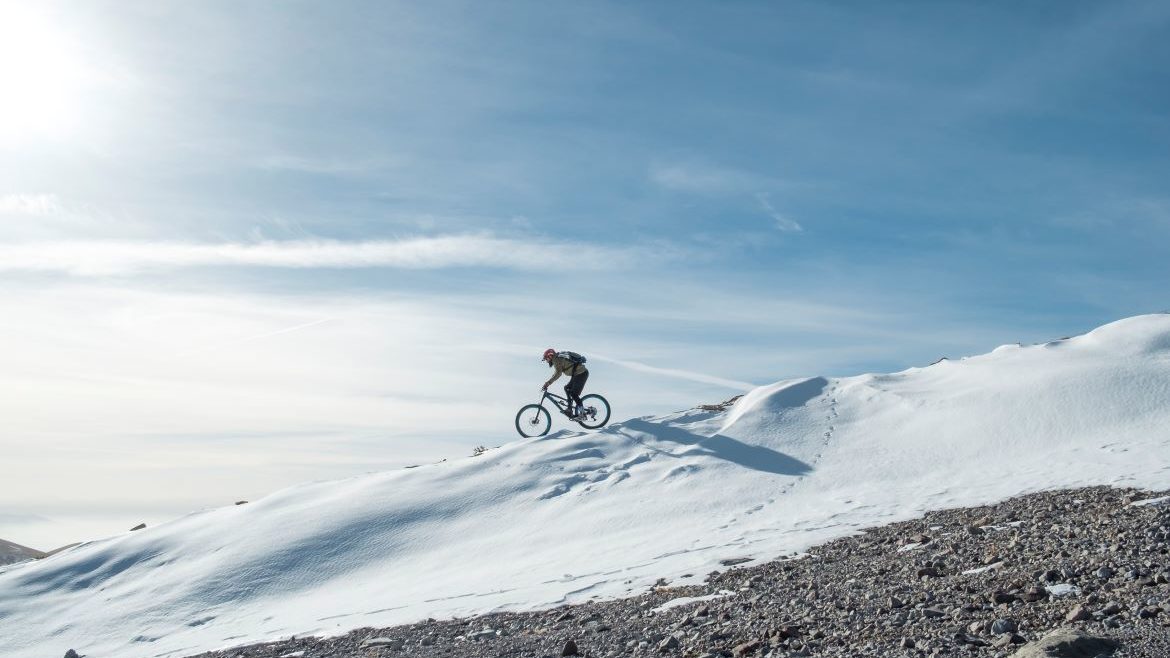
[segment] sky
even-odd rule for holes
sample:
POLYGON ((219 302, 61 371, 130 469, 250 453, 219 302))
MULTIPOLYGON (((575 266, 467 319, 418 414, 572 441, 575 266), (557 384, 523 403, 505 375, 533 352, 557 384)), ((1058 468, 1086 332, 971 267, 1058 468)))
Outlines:
POLYGON ((42 549, 264 494, 287 485, 434 461, 511 441, 515 410, 538 397, 546 346, 588 355, 592 390, 610 397, 616 420, 720 401, 751 387, 794 377, 882 372, 1084 332, 1122 317, 1170 309, 1170 72, 1170 7, 1155 1, 1035 3, 887 2, 332 2, 0 2, 0 452, 0 537, 42 549))

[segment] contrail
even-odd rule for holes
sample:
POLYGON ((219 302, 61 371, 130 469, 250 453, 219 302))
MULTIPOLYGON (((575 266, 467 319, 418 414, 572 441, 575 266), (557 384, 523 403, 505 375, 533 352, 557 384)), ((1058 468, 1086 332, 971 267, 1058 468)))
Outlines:
POLYGON ((662 368, 638 362, 614 358, 591 352, 589 358, 612 363, 632 370, 682 379, 725 387, 746 392, 758 388, 756 384, 723 378, 717 376, 678 369, 662 368))
POLYGON ((263 339, 299 330, 325 323, 333 321, 335 318, 326 318, 302 324, 235 340, 216 344, 208 345, 198 348, 191 349, 180 353, 176 355, 181 357, 216 350, 231 345, 236 345, 263 339))
POLYGON ((333 318, 326 318, 270 332, 244 338, 234 342, 234 344, 244 343, 262 339, 290 332, 333 321, 333 318))

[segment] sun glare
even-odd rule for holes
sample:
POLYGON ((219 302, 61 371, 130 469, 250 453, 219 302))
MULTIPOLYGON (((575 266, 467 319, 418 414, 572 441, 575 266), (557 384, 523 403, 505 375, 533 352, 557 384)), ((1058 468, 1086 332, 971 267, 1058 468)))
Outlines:
POLYGON ((81 115, 80 93, 83 82, 83 63, 66 35, 48 19, 14 3, 0 2, 0 139, 6 142, 65 137, 73 128, 81 115))

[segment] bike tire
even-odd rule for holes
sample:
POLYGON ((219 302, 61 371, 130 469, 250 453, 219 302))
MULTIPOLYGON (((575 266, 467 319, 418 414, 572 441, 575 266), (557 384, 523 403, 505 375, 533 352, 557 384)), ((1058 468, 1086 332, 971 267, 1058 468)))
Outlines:
POLYGON ((551 427, 551 414, 540 404, 531 404, 522 407, 516 416, 515 425, 519 434, 527 439, 546 435, 551 427))
POLYGON ((608 423, 611 415, 611 411, 609 403, 603 396, 596 394, 589 394, 581 397, 582 405, 586 409, 585 418, 577 421, 583 427, 587 429, 596 429, 602 427, 608 423))

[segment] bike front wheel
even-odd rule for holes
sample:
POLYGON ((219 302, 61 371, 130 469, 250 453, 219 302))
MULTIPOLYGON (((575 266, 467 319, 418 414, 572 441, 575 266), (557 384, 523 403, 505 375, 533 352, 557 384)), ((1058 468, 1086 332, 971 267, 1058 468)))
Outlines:
POLYGON ((583 427, 590 429, 594 429, 602 427, 607 423, 610 418, 611 411, 608 401, 600 395, 594 394, 589 394, 581 397, 582 405, 584 410, 580 418, 577 422, 583 427))
POLYGON ((516 417, 515 424, 517 430, 521 436, 528 438, 543 436, 548 433, 551 426, 551 417, 547 409, 538 404, 530 404, 521 408, 516 417))

